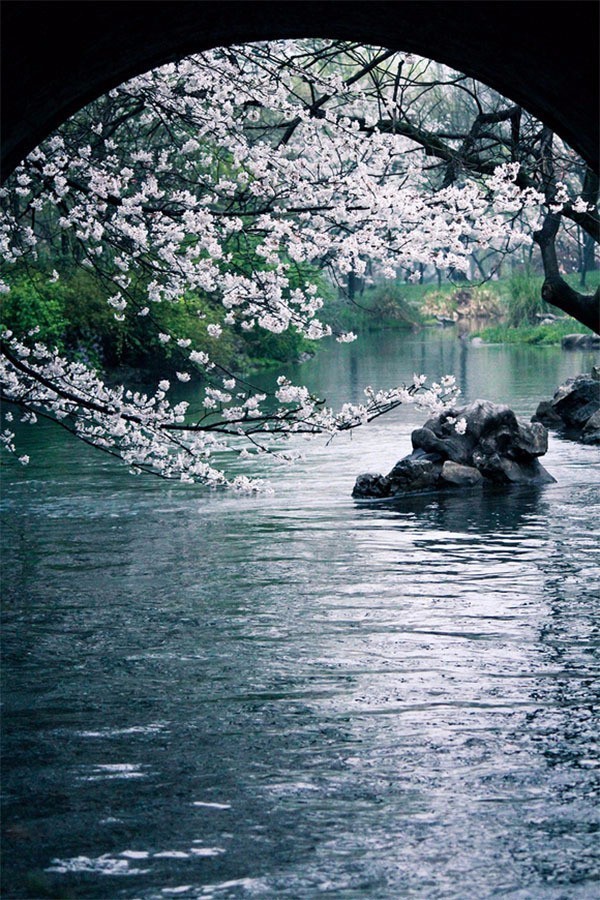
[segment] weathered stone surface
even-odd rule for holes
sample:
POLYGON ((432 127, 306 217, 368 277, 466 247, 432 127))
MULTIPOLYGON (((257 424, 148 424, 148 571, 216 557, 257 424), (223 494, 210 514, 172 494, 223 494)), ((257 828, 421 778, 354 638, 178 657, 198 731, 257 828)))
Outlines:
POLYGON ((600 409, 600 383, 597 366, 590 375, 585 374, 569 379, 557 389, 551 401, 541 401, 531 422, 539 422, 548 427, 559 429, 568 437, 590 443, 598 442, 593 436, 598 429, 594 417, 600 409), (588 429, 588 422, 592 423, 588 429))
POLYGON ((366 473, 358 476, 352 494, 353 497, 361 498, 365 497, 372 498, 379 498, 389 496, 390 488, 388 479, 379 474, 372 474, 366 473))
POLYGON ((543 485, 557 481, 541 464, 538 459, 533 459, 529 461, 519 462, 515 460, 503 459, 501 464, 507 481, 511 483, 543 485))
POLYGON ((451 460, 448 460, 443 463, 441 475, 442 479, 452 484, 457 485, 472 486, 481 483, 483 479, 482 475, 475 467, 462 465, 451 460))
POLYGON ((568 393, 554 403, 555 409, 567 427, 583 428, 588 419, 600 408, 600 387, 598 383, 587 376, 580 377, 574 380, 568 393))
POLYGON ((561 345, 563 349, 591 349, 597 346, 600 346, 600 336, 592 334, 575 333, 567 335, 562 338, 561 345))
POLYGON ((532 422, 543 424, 546 428, 560 426, 563 424, 560 416, 555 410, 551 401, 541 401, 537 408, 536 412, 532 418, 532 422))
POLYGON ((512 447, 510 455, 516 459, 524 457, 532 457, 536 458, 546 454, 548 447, 548 433, 545 427, 539 423, 528 423, 518 422, 518 434, 514 442, 514 450, 512 447))
POLYGON ((437 484, 442 467, 441 462, 423 455, 417 455, 413 454, 397 463, 387 476, 390 484, 390 493, 395 494, 410 491, 427 490, 437 484))
POLYGON ((480 472, 488 479, 497 484, 517 483, 522 484, 526 483, 537 484, 551 483, 555 480, 536 459, 525 460, 521 462, 502 456, 496 453, 485 456, 478 449, 474 454, 474 460, 480 472))
POLYGON ((443 423, 437 426, 438 435, 428 424, 412 432, 411 440, 414 450, 422 450, 427 453, 436 455, 443 459, 448 459, 458 463, 468 463, 472 449, 471 440, 467 441, 462 440, 452 426, 447 425, 447 434, 443 434, 446 429, 443 423))
POLYGON ((581 440, 586 444, 600 444, 600 410, 594 413, 588 420, 583 428, 581 440))
POLYGON ((411 435, 413 452, 398 462, 387 476, 367 474, 358 477, 353 493, 354 497, 394 497, 416 492, 463 487, 483 486, 486 482, 503 485, 529 483, 537 485, 555 481, 537 460, 547 451, 547 431, 541 423, 530 424, 519 419, 509 407, 482 400, 477 400, 468 406, 452 409, 428 421, 411 435))
POLYGON ((541 456, 547 452, 547 432, 544 426, 539 423, 528 424, 519 422, 511 410, 511 417, 505 415, 498 419, 497 425, 482 433, 478 445, 478 450, 484 455, 491 456, 496 453, 511 459, 524 460, 541 456))

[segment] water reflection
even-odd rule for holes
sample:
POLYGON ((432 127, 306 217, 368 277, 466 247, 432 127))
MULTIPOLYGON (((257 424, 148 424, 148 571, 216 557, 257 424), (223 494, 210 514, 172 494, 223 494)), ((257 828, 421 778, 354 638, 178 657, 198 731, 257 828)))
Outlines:
MULTIPOLYGON (((412 410, 328 453, 317 449, 306 464, 278 473, 276 495, 256 499, 201 493, 132 479, 83 451, 73 471, 71 444, 52 443, 30 482, 18 471, 5 486, 4 560, 4 893, 6 897, 116 897, 152 900, 169 896, 312 898, 319 895, 378 898, 593 897, 598 876, 594 711, 597 703, 598 527, 593 505, 600 472, 589 448, 552 440, 547 465, 559 482, 545 487, 408 497, 397 504, 354 502, 349 496, 356 473, 371 465, 386 469, 402 456, 417 414, 412 410)), ((433 364, 463 366, 466 384, 476 384, 483 358, 440 335, 440 346, 417 339, 402 354, 392 341, 374 343, 371 353, 351 357, 345 345, 330 362, 315 360, 319 393, 344 394, 368 374, 374 384, 433 364)), ((539 386, 528 356, 495 355, 499 378, 526 412, 537 404, 539 386)), ((556 356, 551 381, 567 362, 556 356)))
POLYGON ((516 532, 525 524, 530 526, 532 517, 536 516, 543 490, 535 486, 514 486, 498 488, 491 486, 487 488, 453 492, 411 494, 393 499, 355 501, 358 510, 369 510, 375 515, 381 515, 390 521, 397 520, 399 525, 418 522, 421 528, 431 528, 436 532, 473 533, 483 537, 494 534, 516 532))

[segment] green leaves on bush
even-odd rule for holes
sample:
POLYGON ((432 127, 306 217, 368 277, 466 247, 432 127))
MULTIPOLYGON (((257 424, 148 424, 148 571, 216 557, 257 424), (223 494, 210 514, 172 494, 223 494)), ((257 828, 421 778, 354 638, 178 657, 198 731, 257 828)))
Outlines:
MULTIPOLYGON (((0 325, 23 338, 37 326, 36 339, 98 370, 126 366, 157 375, 169 375, 189 364, 189 349, 178 346, 177 337, 190 340, 194 350, 207 352, 213 362, 237 373, 296 360, 305 352, 314 353, 314 344, 292 329, 276 335, 259 329, 245 333, 239 326, 225 326, 219 339, 212 338, 207 329, 210 324, 222 324, 223 307, 216 299, 196 294, 185 295, 175 302, 153 303, 147 316, 137 314, 146 303, 143 286, 139 287, 140 304, 132 303, 126 308, 124 322, 116 321, 113 310, 106 302, 106 288, 96 274, 79 266, 63 270, 58 281, 51 281, 49 273, 10 269, 3 277, 10 286, 10 292, 1 296, 0 325), (157 337, 158 332, 171 335, 171 340, 162 343, 157 337)), ((310 273, 299 267, 292 272, 291 289, 302 278, 309 280, 310 273)))

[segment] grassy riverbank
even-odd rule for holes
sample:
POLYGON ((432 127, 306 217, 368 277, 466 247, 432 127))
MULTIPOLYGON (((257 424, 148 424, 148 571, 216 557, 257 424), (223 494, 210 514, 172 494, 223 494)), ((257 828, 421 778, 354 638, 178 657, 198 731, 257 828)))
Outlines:
MULTIPOLYGON (((191 293, 173 303, 152 304, 148 315, 138 315, 143 302, 130 304, 123 319, 119 322, 106 302, 106 287, 92 271, 77 266, 62 269, 60 278, 54 282, 44 273, 15 269, 9 273, 10 292, 1 297, 0 325, 22 336, 37 326, 37 339, 56 348, 69 357, 106 372, 128 369, 144 378, 173 374, 188 362, 188 354, 176 344, 178 339, 191 339, 195 349, 206 351, 214 362, 239 375, 271 367, 278 367, 315 353, 323 343, 309 341, 291 329, 277 335, 260 329, 245 332, 239 325, 225 326, 218 341, 209 335, 207 325, 222 324, 223 307, 213 298, 191 293), (157 337, 160 332, 173 336, 166 344, 157 337)), ((477 334, 488 343, 559 344, 565 334, 590 331, 570 317, 556 317, 559 312, 540 299, 541 277, 527 272, 515 272, 510 278, 479 284, 420 285, 396 281, 382 282, 357 294, 353 300, 336 297, 334 289, 313 270, 309 274, 326 300, 322 318, 336 330, 351 330, 359 334, 375 330, 411 330, 459 320, 477 320, 481 327, 477 334), (542 323, 548 314, 553 320, 542 323)), ((587 291, 593 291, 600 281, 600 272, 590 273, 587 291)), ((566 277, 577 288, 577 275, 566 277)))
POLYGON ((593 334, 590 330, 569 316, 564 320, 554 322, 547 324, 511 326, 505 323, 486 327, 472 335, 480 337, 487 343, 502 343, 540 345, 558 345, 566 335, 575 333, 586 334, 593 334))
MULTIPOLYGON (((443 284, 439 287, 429 284, 424 285, 386 282, 364 290, 354 301, 336 300, 329 305, 327 311, 340 326, 360 332, 385 328, 411 329, 466 320, 477 320, 481 329, 473 333, 492 343, 559 344, 564 336, 571 333, 590 333, 588 329, 571 317, 561 315, 560 311, 544 302, 541 297, 542 276, 526 271, 516 271, 511 277, 482 284, 443 284), (483 320, 490 323, 483 327, 483 320)), ((591 272, 585 292, 593 292, 600 282, 600 272, 591 272)), ((575 288, 580 290, 577 275, 572 275, 565 278, 575 288)))

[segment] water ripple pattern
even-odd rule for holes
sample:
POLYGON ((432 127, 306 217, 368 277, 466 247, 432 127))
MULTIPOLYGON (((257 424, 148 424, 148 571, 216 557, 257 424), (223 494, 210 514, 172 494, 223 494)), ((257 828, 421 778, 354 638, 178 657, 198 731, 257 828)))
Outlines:
MULTIPOLYGON (((4 477, 3 690, 4 897, 9 898, 316 898, 489 898, 566 900, 598 897, 598 755, 599 543, 597 507, 600 466, 596 449, 552 438, 545 464, 558 481, 541 489, 421 496, 392 505, 351 501, 350 492, 358 471, 385 470, 409 450, 410 430, 423 420, 416 410, 405 410, 328 449, 315 444, 304 461, 289 469, 261 463, 277 488, 273 495, 258 498, 209 493, 132 477, 47 429, 38 432, 44 453, 27 474, 15 465, 4 477)), ((496 391, 526 415, 564 374, 564 368, 589 362, 543 353, 535 370, 517 349, 481 348, 465 361, 445 337, 423 349, 417 338, 400 352, 375 343, 354 365, 351 344, 309 363, 316 387, 351 392, 360 366, 374 383, 393 365, 412 374, 418 354, 455 363, 468 399, 478 395, 484 372, 495 366, 496 391)))

